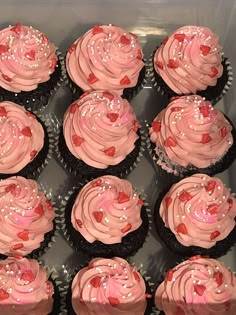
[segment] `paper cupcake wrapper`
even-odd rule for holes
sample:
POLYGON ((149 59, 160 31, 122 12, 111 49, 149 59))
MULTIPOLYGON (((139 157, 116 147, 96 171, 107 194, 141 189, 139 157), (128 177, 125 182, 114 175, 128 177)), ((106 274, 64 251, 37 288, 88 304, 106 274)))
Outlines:
MULTIPOLYGON (((57 158, 61 164, 66 170, 73 175, 82 179, 92 179, 106 174, 106 172, 104 169, 104 174, 96 174, 96 169, 94 170, 94 174, 92 175, 89 174, 85 175, 81 174, 79 170, 76 170, 71 167, 66 161, 63 157, 59 149, 59 139, 61 127, 58 128, 58 123, 57 126, 54 126, 54 130, 56 131, 56 134, 54 139, 55 143, 55 154, 57 158)), ((145 151, 146 136, 144 131, 141 125, 140 124, 139 130, 140 140, 141 140, 139 152, 133 164, 121 172, 117 166, 117 173, 115 169, 116 165, 114 165, 114 170, 113 168, 115 174, 114 175, 122 178, 126 177, 129 173, 131 173, 133 169, 135 169, 143 156, 143 152, 145 151)), ((99 171, 101 169, 98 169, 98 173, 99 171)), ((125 161, 124 159, 122 162, 125 161)))
MULTIPOLYGON (((60 221, 61 225, 61 229, 63 232, 64 236, 68 242, 72 249, 73 248, 76 252, 80 251, 78 247, 74 242, 72 237, 71 236, 68 228, 66 222, 66 210, 67 204, 72 195, 77 191, 81 190, 83 186, 87 184, 89 181, 88 179, 87 181, 80 184, 79 187, 74 187, 73 190, 70 190, 65 197, 61 199, 60 221)), ((146 195, 143 193, 139 193, 134 187, 134 189, 137 193, 142 199, 144 203, 144 209, 145 209, 148 221, 148 229, 147 234, 143 243, 141 247, 140 247, 129 255, 125 256, 127 257, 132 256, 147 242, 147 239, 150 235, 152 223, 152 219, 151 210, 149 207, 149 205, 146 201, 146 195)), ((86 252, 88 258, 89 257, 91 256, 87 253, 86 252)))
MULTIPOLYGON (((88 260, 83 264, 81 264, 74 268, 71 267, 67 265, 62 266, 65 284, 60 285, 60 289, 63 299, 63 304, 61 307, 61 312, 64 314, 72 315, 76 315, 76 314, 73 310, 71 303, 71 288, 72 282, 74 278, 78 272, 89 264, 89 260, 88 260), (68 308, 69 310, 71 312, 68 312, 68 308)), ((129 263, 134 266, 135 266, 144 279, 146 284, 146 293, 152 295, 152 298, 147 298, 147 307, 145 312, 144 315, 151 315, 153 307, 153 306, 154 284, 151 279, 151 277, 146 273, 148 272, 144 271, 142 267, 138 268, 135 263, 129 263)), ((128 258, 127 261, 129 262, 128 258)))
MULTIPOLYGON (((230 88, 232 84, 233 78, 232 66, 228 58, 224 58, 222 62, 224 69, 225 75, 227 76, 227 80, 225 80, 224 87, 219 89, 223 90, 217 95, 213 97, 212 98, 211 93, 208 89, 209 87, 205 90, 201 91, 198 91, 196 94, 200 95, 210 101, 211 101, 212 105, 215 105, 219 100, 223 98, 230 88)), ((157 75, 154 67, 153 62, 154 55, 158 47, 157 47, 148 60, 146 65, 147 69, 147 80, 150 80, 153 86, 159 94, 163 95, 167 95, 170 99, 173 96, 178 96, 178 94, 171 90, 162 79, 160 76, 160 81, 163 81, 163 86, 156 81, 156 77, 157 75), (168 92, 165 88, 165 86, 168 87, 168 92)), ((191 94, 193 93, 188 93, 191 94)))

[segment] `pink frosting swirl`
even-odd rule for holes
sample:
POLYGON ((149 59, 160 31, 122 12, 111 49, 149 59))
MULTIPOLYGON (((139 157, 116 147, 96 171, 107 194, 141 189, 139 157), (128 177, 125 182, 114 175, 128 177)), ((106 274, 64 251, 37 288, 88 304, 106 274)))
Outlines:
POLYGON ((72 284, 72 303, 75 313, 81 315, 133 315, 143 315, 146 308, 146 299, 145 294, 146 288, 144 280, 138 271, 125 260, 117 257, 110 259, 106 259, 100 258, 94 259, 90 262, 89 266, 79 271, 75 277, 72 284))
POLYGON ((155 296, 155 303, 158 309, 163 310, 166 315, 210 315, 214 314, 223 315, 232 315, 236 314, 236 280, 231 271, 226 268, 221 262, 213 259, 202 258, 199 256, 195 256, 180 264, 173 269, 169 270, 164 281, 162 283, 157 289, 155 296))
POLYGON ((185 246, 199 246, 203 248, 211 248, 219 241, 225 239, 235 227, 236 207, 235 199, 224 185, 220 179, 202 174, 197 174, 184 179, 172 186, 168 193, 164 197, 160 206, 160 215, 166 227, 170 229, 180 243, 185 246))
POLYGON ((139 44, 136 35, 129 33, 118 27, 111 25, 104 25, 102 26, 96 26, 81 37, 77 39, 69 50, 66 57, 66 67, 69 75, 73 82, 85 91, 96 90, 104 90, 117 91, 117 93, 122 94, 124 88, 136 86, 139 74, 144 65, 142 59, 143 55, 139 44))
POLYGON ((57 62, 56 49, 54 45, 50 43, 46 36, 35 29, 31 27, 21 25, 18 22, 14 27, 10 26, 0 31, 0 86, 5 89, 12 92, 18 93, 22 91, 31 91, 37 88, 39 84, 48 81, 56 66, 57 62))
POLYGON ((222 77, 223 70, 221 53, 221 47, 218 43, 218 38, 212 31, 205 27, 191 26, 184 26, 176 31, 169 37, 165 39, 154 55, 154 66, 156 71, 173 91, 178 94, 194 94, 198 91, 204 90, 209 86, 215 86, 218 78, 222 77))
POLYGON ((83 94, 80 99, 71 105, 65 113, 63 125, 64 135, 67 146, 72 154, 77 158, 80 159, 90 166, 101 169, 105 169, 110 165, 116 165, 123 161, 126 157, 135 147, 135 141, 139 138, 137 134, 138 127, 138 123, 134 112, 128 101, 114 93, 97 91, 83 94))
POLYGON ((48 275, 45 269, 39 265, 39 264, 36 260, 23 258, 24 259, 17 259, 13 257, 0 261, 0 313, 7 315, 23 315, 27 314, 34 315, 45 315, 51 313, 53 306, 53 284, 48 279, 48 275))
POLYGON ((168 106, 157 115, 149 131, 151 141, 156 144, 156 153, 159 147, 164 151, 170 160, 176 164, 185 167, 191 164, 198 168, 205 168, 214 164, 224 156, 233 143, 233 138, 231 133, 232 127, 219 109, 213 108, 210 102, 205 100, 201 97, 196 95, 180 97, 170 102, 168 106))
POLYGON ((55 213, 49 200, 47 200, 43 192, 40 191, 36 181, 20 177, 13 177, 0 181, 0 253, 7 255, 11 255, 15 253, 23 256, 30 253, 35 249, 40 247, 40 243, 44 240, 44 235, 53 229, 53 220, 55 216, 55 213))
POLYGON ((44 132, 43 128, 36 118, 36 116, 26 111, 23 107, 11 102, 6 101, 0 103, 0 173, 7 174, 11 174, 16 173, 23 169, 25 166, 31 162, 42 148, 44 143, 44 132))
POLYGON ((103 176, 90 182, 83 187, 79 193, 74 203, 71 215, 71 220, 74 227, 88 242, 92 243, 97 240, 107 244, 120 243, 125 235, 139 228, 142 224, 142 220, 140 214, 143 202, 134 190, 130 182, 126 180, 113 176, 103 176))

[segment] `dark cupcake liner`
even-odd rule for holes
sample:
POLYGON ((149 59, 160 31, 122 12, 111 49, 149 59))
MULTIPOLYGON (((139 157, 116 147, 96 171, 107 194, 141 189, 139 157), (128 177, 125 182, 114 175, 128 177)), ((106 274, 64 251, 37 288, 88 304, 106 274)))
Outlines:
MULTIPOLYGON (((66 304, 60 309, 64 312, 69 315, 76 315, 75 311, 73 309, 71 301, 72 291, 71 292, 72 283, 74 278, 78 272, 89 264, 88 260, 88 264, 79 266, 76 268, 72 270, 66 266, 65 265, 63 269, 65 276, 66 274, 66 285, 64 285, 61 289, 63 297, 65 300, 66 304)), ((151 282, 151 277, 148 276, 146 272, 141 269, 137 268, 138 272, 141 274, 144 279, 146 286, 146 293, 151 294, 153 298, 147 298, 147 307, 145 312, 144 315, 151 315, 153 307, 154 307, 154 297, 153 299, 154 291, 154 284, 155 283, 151 282)), ((136 265, 132 263, 132 265, 134 265, 135 266, 136 265)))
POLYGON ((121 243, 111 244, 104 244, 100 241, 96 241, 93 243, 89 243, 79 232, 75 230, 71 222, 71 211, 76 198, 79 192, 83 188, 82 184, 81 187, 69 192, 67 196, 62 200, 61 218, 62 228, 65 237, 69 243, 71 247, 77 251, 81 251, 84 255, 86 253, 89 258, 96 257, 112 258, 116 256, 126 258, 135 254, 143 245, 149 233, 149 230, 151 226, 150 222, 151 216, 151 210, 149 209, 144 197, 142 196, 144 200, 144 205, 141 210, 141 217, 143 222, 141 226, 136 230, 130 233, 123 237, 121 243))
POLYGON ((145 143, 145 137, 144 132, 140 126, 138 133, 139 137, 135 143, 135 147, 133 151, 122 161, 118 164, 113 166, 109 166, 108 168, 104 169, 100 169, 92 167, 88 165, 81 160, 77 159, 68 149, 64 138, 62 126, 59 132, 59 136, 57 136, 56 155, 59 160, 66 170, 78 177, 87 179, 91 179, 95 177, 106 175, 112 175, 116 176, 123 177, 127 176, 137 165, 143 155, 145 143))
POLYGON ((176 164, 171 161, 166 154, 161 148, 158 148, 158 153, 156 152, 156 148, 155 144, 151 142, 150 137, 147 138, 147 146, 149 153, 153 159, 158 173, 163 176, 166 176, 173 182, 184 177, 190 176, 197 173, 203 173, 212 176, 222 172, 229 168, 234 161, 236 157, 236 130, 234 126, 230 120, 226 115, 225 117, 231 125, 233 129, 232 130, 233 143, 232 145, 224 156, 214 164, 206 168, 198 168, 192 165, 188 165, 186 168, 182 166, 176 164))
POLYGON ((0 173, 0 179, 5 179, 14 176, 22 176, 28 178, 33 178, 33 179, 37 178, 49 162, 51 158, 54 148, 54 142, 55 142, 53 133, 49 123, 43 120, 43 118, 39 116, 40 117, 36 117, 36 118, 42 126, 44 130, 45 137, 44 139, 44 143, 43 147, 34 159, 21 170, 20 171, 16 173, 6 174, 0 173))
POLYGON ((55 93, 62 84, 66 77, 65 74, 65 70, 64 59, 59 51, 57 51, 58 63, 53 73, 50 77, 50 79, 46 82, 38 84, 38 88, 32 91, 16 93, 8 91, 0 87, 0 102, 5 101, 11 101, 24 106, 28 110, 34 111, 41 110, 49 103, 49 100, 55 93))
MULTIPOLYGON (((216 86, 209 86, 206 90, 202 91, 198 91, 194 94, 200 95, 208 100, 214 105, 226 94, 232 84, 233 78, 233 74, 231 64, 227 57, 223 57, 222 63, 223 69, 223 73, 221 77, 217 81, 216 86)), ((147 67, 148 67, 148 73, 152 83, 157 92, 162 95, 166 95, 169 99, 174 96, 183 96, 183 94, 179 95, 170 89, 169 87, 161 77, 155 70, 153 61, 154 59, 154 55, 158 47, 157 47, 150 57, 147 67)))
MULTIPOLYGON (((146 66, 144 66, 140 72, 136 86, 128 88, 125 88, 123 92, 122 97, 130 101, 141 91, 147 82, 146 79, 146 66)), ((67 71, 67 81, 66 81, 69 88, 72 93, 73 97, 73 101, 78 99, 80 95, 81 95, 85 92, 71 80, 69 75, 67 71)), ((147 61, 143 60, 144 63, 147 63, 145 62, 147 61)))
MULTIPOLYGON (((188 258, 195 255, 209 256, 211 258, 218 258, 226 254, 232 247, 236 242, 236 226, 232 231, 225 239, 217 242, 216 245, 209 249, 202 248, 197 246, 191 246, 187 247, 178 242, 175 236, 170 229, 166 227, 161 217, 160 216, 159 211, 160 205, 164 197, 171 187, 172 186, 168 186, 170 187, 160 194, 155 204, 153 216, 153 219, 156 230, 161 240, 165 245, 168 249, 175 253, 184 258, 188 258)), ((235 221, 236 223, 236 218, 235 221)))

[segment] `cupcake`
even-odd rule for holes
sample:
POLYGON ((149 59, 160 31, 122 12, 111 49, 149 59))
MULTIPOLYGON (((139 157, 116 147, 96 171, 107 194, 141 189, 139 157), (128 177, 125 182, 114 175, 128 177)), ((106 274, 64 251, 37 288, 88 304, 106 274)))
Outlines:
POLYGON ((163 41, 160 47, 155 51, 153 61, 153 74, 154 84, 158 90, 170 97, 174 95, 179 95, 198 94, 214 103, 221 99, 231 85, 232 77, 231 67, 227 59, 222 56, 222 48, 218 42, 218 37, 209 29, 205 27, 193 26, 184 26, 177 30, 163 41))
POLYGON ((71 290, 72 294, 71 298, 71 302, 74 312, 70 312, 70 314, 83 315, 91 315, 95 314, 100 315, 142 315, 146 314, 147 304, 146 297, 150 295, 146 293, 146 285, 144 279, 134 266, 130 265, 127 261, 118 257, 110 259, 98 258, 91 261, 88 267, 81 269, 76 275, 73 280, 71 290))
POLYGON ((0 101, 7 100, 12 101, 25 106, 27 109, 35 110, 47 104, 50 96, 60 83, 62 70, 61 59, 62 58, 57 55, 56 48, 48 39, 45 35, 32 27, 25 26, 18 23, 16 25, 8 27, 0 31, 0 101))
POLYGON ((70 106, 64 115, 63 128, 60 133, 59 138, 59 157, 63 164, 69 171, 73 172, 78 176, 86 176, 86 178, 99 176, 107 174, 123 176, 127 174, 133 169, 137 162, 141 153, 141 134, 139 130, 139 126, 132 108, 127 100, 120 97, 118 94, 105 91, 94 91, 85 93, 76 101, 70 106))
POLYGON ((11 257, 0 261, 0 313, 8 315, 23 315, 27 314, 40 315, 52 314, 54 298, 53 299, 54 289, 54 285, 49 279, 47 272, 36 260, 23 258, 22 259, 18 259, 11 257))
POLYGON ((80 191, 76 190, 69 199, 63 212, 65 216, 65 233, 71 244, 74 248, 95 257, 115 257, 113 256, 126 257, 135 253, 143 244, 147 235, 149 226, 147 213, 143 201, 135 191, 129 181, 112 176, 104 176, 93 180, 85 185, 80 191))
POLYGON ((113 91, 130 99, 139 91, 145 76, 145 71, 143 59, 143 54, 136 35, 128 32, 114 25, 107 25, 99 26, 97 25, 85 34, 77 39, 70 48, 67 53, 66 60, 66 67, 71 83, 72 92, 76 93, 80 90, 84 91, 101 90, 106 90, 113 91))
POLYGON ((25 110, 22 106, 8 101, 0 102, 0 178, 4 178, 15 175, 21 175, 26 176, 31 175, 35 176, 43 165, 47 156, 49 149, 49 139, 46 128, 40 120, 33 114, 25 110))
POLYGON ((167 193, 159 197, 156 203, 153 217, 157 232, 166 246, 176 253, 180 255, 188 257, 197 254, 205 255, 213 257, 219 257, 227 253, 236 241, 236 199, 230 194, 230 190, 226 188, 220 179, 202 174, 196 174, 184 179, 173 185, 167 193))
POLYGON ((197 255, 181 263, 167 272, 165 279, 157 289, 155 295, 155 303, 157 308, 163 311, 165 315, 197 315, 201 314, 208 315, 216 314, 221 315, 232 315, 236 314, 236 279, 232 272, 222 263, 216 260, 202 257, 197 255))
POLYGON ((170 102, 168 106, 156 116, 149 131, 151 143, 151 152, 158 167, 164 169, 166 173, 171 173, 179 177, 188 176, 195 173, 204 173, 211 175, 222 172, 230 166, 236 157, 236 134, 233 126, 220 110, 212 107, 211 103, 196 95, 180 97, 170 102))
POLYGON ((53 222, 55 215, 51 202, 46 197, 44 193, 40 191, 36 181, 24 178, 19 176, 20 177, 13 177, 0 181, 0 246, 0 253, 7 256, 16 255, 24 256, 28 254, 37 255, 45 249, 50 241, 53 234, 53 222))

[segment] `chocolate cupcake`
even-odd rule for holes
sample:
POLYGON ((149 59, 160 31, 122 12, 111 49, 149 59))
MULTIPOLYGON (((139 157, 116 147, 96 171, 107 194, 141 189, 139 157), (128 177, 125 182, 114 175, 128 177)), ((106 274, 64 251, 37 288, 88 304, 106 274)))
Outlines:
POLYGON ((178 182, 171 187, 168 192, 159 196, 156 203, 153 218, 157 232, 161 239, 169 249, 181 256, 188 257, 198 254, 215 258, 225 255, 236 242, 236 209, 235 198, 230 194, 230 190, 226 188, 220 179, 202 174, 196 174, 178 182))
POLYGON ((158 91, 166 95, 170 98, 176 95, 182 95, 197 94, 205 98, 214 104, 224 96, 229 88, 233 79, 230 64, 226 57, 222 57, 222 49, 218 42, 218 36, 214 34, 211 30, 205 27, 193 26, 184 26, 175 31, 172 35, 164 39, 160 47, 155 51, 152 62, 153 66, 150 70, 154 84, 158 91))
POLYGON ((65 234, 70 243, 75 249, 94 257, 106 257, 110 258, 116 256, 123 257, 123 258, 135 253, 143 244, 147 235, 149 223, 146 209, 142 200, 134 190, 129 181, 112 176, 104 176, 87 183, 81 190, 75 190, 73 194, 68 198, 63 212, 64 214, 64 228, 65 234))

